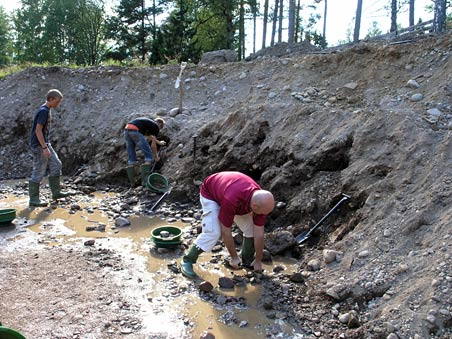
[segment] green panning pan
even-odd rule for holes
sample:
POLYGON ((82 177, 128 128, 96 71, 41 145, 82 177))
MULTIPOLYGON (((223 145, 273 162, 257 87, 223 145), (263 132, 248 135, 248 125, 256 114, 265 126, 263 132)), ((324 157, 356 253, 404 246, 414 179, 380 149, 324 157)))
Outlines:
POLYGON ((0 338, 3 339, 26 339, 22 334, 12 329, 2 326, 1 322, 0 324, 0 338))

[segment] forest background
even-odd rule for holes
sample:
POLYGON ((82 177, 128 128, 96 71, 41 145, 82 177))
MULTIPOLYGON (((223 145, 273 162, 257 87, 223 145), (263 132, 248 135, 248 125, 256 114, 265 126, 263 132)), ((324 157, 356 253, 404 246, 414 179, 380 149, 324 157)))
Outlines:
POLYGON ((94 66, 102 64, 116 64, 121 65, 178 63, 182 61, 197 63, 205 52, 222 49, 235 49, 239 60, 257 50, 283 42, 294 43, 305 41, 322 48, 330 47, 329 35, 334 44, 342 44, 391 32, 397 32, 401 27, 411 26, 424 20, 432 19, 435 31, 445 31, 447 20, 451 21, 450 0, 381 0, 369 2, 362 0, 143 0, 120 0, 115 2, 98 0, 22 0, 13 2, 7 1, 10 11, 0 4, 0 66, 23 64, 50 64, 85 66, 94 66), (344 40, 337 40, 338 33, 344 36, 344 40), (362 21, 363 5, 365 16, 362 21))

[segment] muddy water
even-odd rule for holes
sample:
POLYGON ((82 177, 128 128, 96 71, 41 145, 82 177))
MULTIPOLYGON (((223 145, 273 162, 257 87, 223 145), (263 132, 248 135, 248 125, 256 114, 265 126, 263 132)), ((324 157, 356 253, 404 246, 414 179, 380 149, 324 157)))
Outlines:
MULTIPOLYGON (((112 248, 120 248, 114 240, 127 239, 132 243, 130 250, 146 260, 146 268, 153 287, 145 296, 148 302, 143 304, 143 323, 149 333, 164 333, 170 337, 185 337, 199 338, 203 331, 208 331, 214 334, 216 339, 237 338, 244 337, 250 339, 265 338, 269 328, 279 328, 269 338, 294 338, 292 328, 280 320, 269 320, 263 311, 257 307, 261 293, 261 285, 246 284, 243 288, 237 286, 232 290, 223 290, 218 287, 218 279, 223 276, 232 277, 232 272, 220 264, 211 264, 212 254, 204 253, 195 267, 200 278, 198 282, 205 280, 211 282, 214 287, 213 294, 246 299, 246 306, 234 306, 232 312, 237 320, 232 325, 225 320, 224 316, 230 309, 225 306, 218 306, 210 300, 203 301, 194 283, 168 269, 168 265, 179 261, 184 252, 183 247, 167 251, 157 250, 150 239, 150 232, 156 227, 169 224, 163 218, 152 216, 132 215, 128 217, 131 226, 116 228, 111 218, 109 209, 104 203, 105 198, 112 198, 114 194, 97 192, 89 196, 83 196, 77 200, 76 208, 71 205, 62 207, 57 205, 47 208, 28 209, 28 196, 7 194, 0 195, 0 208, 17 208, 17 218, 14 223, 22 228, 19 237, 26 237, 29 232, 41 235, 39 242, 46 245, 67 244, 93 239, 97 241, 107 240, 112 248), (247 322, 242 328, 238 325, 243 321, 247 322), (188 332, 181 320, 189 327, 188 332)), ((283 265, 288 273, 295 271, 295 262, 274 261, 273 265, 283 265)), ((170 224, 186 230, 191 226, 177 221, 170 224)), ((264 265, 266 272, 272 272, 272 265, 264 265)), ((234 274, 246 276, 246 271, 235 271, 234 274)))

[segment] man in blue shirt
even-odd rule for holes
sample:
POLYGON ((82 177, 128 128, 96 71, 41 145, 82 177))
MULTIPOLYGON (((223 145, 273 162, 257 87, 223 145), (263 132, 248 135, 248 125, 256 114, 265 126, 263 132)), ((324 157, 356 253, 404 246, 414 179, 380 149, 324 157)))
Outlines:
POLYGON ((29 207, 42 207, 47 206, 47 202, 42 202, 39 198, 39 187, 42 180, 46 173, 47 165, 50 171, 49 180, 49 184, 52 194, 52 199, 64 198, 70 194, 60 190, 60 180, 62 164, 56 153, 50 144, 51 108, 58 108, 63 98, 62 93, 56 89, 50 89, 47 94, 45 103, 35 112, 30 139, 30 147, 33 158, 33 168, 31 177, 29 181, 29 207))

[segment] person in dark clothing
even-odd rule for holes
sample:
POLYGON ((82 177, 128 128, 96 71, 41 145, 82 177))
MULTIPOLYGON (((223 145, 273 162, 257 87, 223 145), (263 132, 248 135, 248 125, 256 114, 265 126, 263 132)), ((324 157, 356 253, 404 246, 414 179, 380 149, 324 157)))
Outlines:
POLYGON ((47 206, 47 202, 41 201, 39 197, 39 187, 48 167, 50 172, 48 178, 53 200, 66 197, 69 193, 61 191, 60 186, 60 179, 62 168, 62 164, 57 154, 51 145, 50 140, 51 112, 51 108, 58 108, 63 98, 62 93, 56 89, 50 89, 46 96, 46 102, 35 112, 30 137, 30 148, 33 158, 33 168, 29 184, 29 207, 42 207, 47 206))
POLYGON ((159 118, 152 120, 148 118, 142 117, 133 120, 126 124, 124 131, 124 135, 128 157, 128 161, 127 174, 132 188, 134 186, 136 173, 135 167, 137 162, 136 146, 143 151, 145 158, 144 163, 141 167, 141 178, 142 184, 144 187, 146 178, 150 173, 152 161, 158 162, 160 160, 157 150, 157 145, 164 146, 166 142, 157 140, 158 135, 165 123, 163 119, 159 118))

